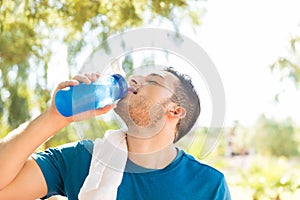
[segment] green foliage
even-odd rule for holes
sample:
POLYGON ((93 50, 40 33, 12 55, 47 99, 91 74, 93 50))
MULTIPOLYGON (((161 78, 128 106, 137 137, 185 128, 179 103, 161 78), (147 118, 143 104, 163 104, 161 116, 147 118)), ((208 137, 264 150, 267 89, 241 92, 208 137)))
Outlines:
MULTIPOLYGON (((205 142, 208 137, 207 131, 208 133, 208 128, 203 127, 196 130, 195 130, 184 137, 177 143, 175 144, 179 147, 199 159, 203 158, 201 157, 205 142)), ((206 153, 205 151, 204 153, 206 153)))
POLYGON ((280 80, 288 79, 292 80, 297 88, 299 87, 300 79, 300 37, 295 37, 290 40, 290 45, 289 47, 290 53, 288 57, 282 57, 277 60, 271 65, 271 69, 273 70, 278 69, 282 72, 281 75, 280 80))
POLYGON ((163 0, 164 1, 157 0, 153 0, 152 3, 151 8, 153 13, 161 13, 162 16, 166 17, 170 17, 171 13, 172 13, 171 11, 177 6, 182 7, 186 7, 187 5, 187 3, 183 0, 169 0, 171 1, 163 0))
MULTIPOLYGON (((71 77, 73 72, 78 73, 75 68, 77 55, 83 51, 85 47, 89 45, 95 48, 105 41, 109 35, 131 28, 140 26, 150 23, 159 18, 173 23, 173 19, 183 17, 190 11, 190 4, 193 3, 193 11, 202 6, 196 6, 195 1, 189 0, 184 1, 166 0, 161 1, 155 0, 150 1, 142 0, 97 0, 93 1, 67 0, 62 1, 58 0, 27 0, 23 1, 19 0, 14 1, 4 0, 0 2, 0 115, 1 123, 0 121, 1 136, 17 126, 22 122, 28 120, 33 113, 43 112, 48 106, 50 99, 50 92, 48 86, 48 80, 47 73, 49 62, 56 50, 52 44, 56 43, 63 44, 67 47, 68 51, 69 76, 71 77), (92 42, 87 39, 94 35, 92 42)), ((196 15, 192 13, 192 21, 199 25, 196 15)), ((129 57, 126 62, 130 62, 129 57)))
POLYGON ((258 156, 253 158, 247 158, 252 161, 246 168, 238 170, 242 178, 235 184, 242 186, 251 190, 252 192, 252 200, 261 199, 273 199, 280 200, 284 193, 288 193, 292 194, 299 189, 300 185, 298 178, 300 175, 300 171, 296 169, 299 168, 299 162, 293 162, 284 158, 266 157, 262 157, 258 156))
POLYGON ((252 143, 254 147, 257 152, 263 154, 267 154, 277 156, 287 156, 285 157, 298 156, 300 151, 298 149, 299 145, 296 139, 296 132, 297 130, 295 125, 291 119, 287 119, 281 122, 276 121, 272 119, 268 119, 264 116, 261 116, 258 121, 255 129, 255 133, 253 134, 252 143))
MULTIPOLYGON (((209 128, 205 127, 199 127, 186 135, 176 143, 176 146, 188 153, 192 155, 196 158, 200 160, 204 160, 212 154, 214 155, 211 157, 223 156, 225 155, 226 149, 226 145, 227 141, 225 137, 224 136, 224 130, 222 129, 218 130, 218 133, 214 134, 209 128)), ((218 164, 222 165, 221 163, 218 164)))
POLYGON ((132 56, 129 54, 130 55, 126 55, 122 63, 122 68, 125 72, 126 74, 126 78, 128 78, 130 74, 131 75, 133 72, 134 68, 134 64, 132 56))

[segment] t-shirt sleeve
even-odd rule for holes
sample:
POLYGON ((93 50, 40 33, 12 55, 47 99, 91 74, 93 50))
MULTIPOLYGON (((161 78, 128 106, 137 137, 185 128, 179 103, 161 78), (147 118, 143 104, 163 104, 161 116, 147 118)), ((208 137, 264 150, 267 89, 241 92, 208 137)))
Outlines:
POLYGON ((72 143, 54 148, 50 148, 43 152, 39 152, 32 155, 35 160, 39 166, 45 178, 48 190, 47 195, 43 198, 47 198, 54 195, 59 195, 66 196, 65 185, 66 178, 70 173, 73 163, 76 162, 75 158, 82 152, 85 147, 81 142, 72 143))
POLYGON ((215 199, 222 200, 231 200, 231 197, 229 189, 224 176, 223 175, 220 183, 216 194, 217 198, 215 199))

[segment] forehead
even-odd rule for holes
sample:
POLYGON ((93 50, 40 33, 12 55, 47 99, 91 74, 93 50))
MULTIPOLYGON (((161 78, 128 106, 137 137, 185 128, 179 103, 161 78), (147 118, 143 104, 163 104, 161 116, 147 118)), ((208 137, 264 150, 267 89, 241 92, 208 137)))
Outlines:
POLYGON ((165 78, 165 77, 169 75, 174 76, 174 78, 178 78, 171 73, 165 70, 166 67, 165 66, 155 65, 154 66, 150 66, 144 67, 135 68, 132 73, 132 75, 142 76, 146 77, 147 76, 160 76, 165 78))
POLYGON ((147 77, 156 77, 164 81, 166 81, 175 83, 179 81, 179 80, 176 76, 169 72, 165 71, 157 71, 152 73, 151 73, 146 76, 147 77))

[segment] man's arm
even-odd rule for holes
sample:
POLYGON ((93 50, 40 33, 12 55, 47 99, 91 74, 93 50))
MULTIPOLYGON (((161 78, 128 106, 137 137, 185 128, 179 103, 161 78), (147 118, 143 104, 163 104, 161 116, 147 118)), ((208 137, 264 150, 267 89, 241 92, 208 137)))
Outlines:
MULTIPOLYGON (((25 163, 32 153, 50 137, 54 135, 57 131, 66 126, 71 122, 71 119, 66 118, 60 115, 56 109, 55 105, 52 103, 48 110, 42 114, 34 120, 30 122, 25 123, 7 135, 0 143, 0 163, 1 161, 0 170, 0 191, 10 183, 17 175, 23 167, 25 163)), ((57 89, 61 89, 71 85, 79 84, 74 81, 67 81, 60 84, 57 89)))
MULTIPOLYGON (((30 155, 49 138, 62 128, 66 126, 73 121, 73 117, 66 118, 59 114, 52 100, 52 103, 48 110, 32 121, 24 124, 7 135, 0 143, 0 199, 32 199, 44 196, 47 192, 47 186, 43 175, 38 165, 34 160, 30 159, 30 155), (22 198, 18 197, 19 194, 22 198)), ((74 86, 78 84, 78 81, 83 82, 88 84, 92 81, 96 81, 96 75, 79 76, 74 77, 75 80, 66 81, 62 83, 57 87, 56 91, 69 86, 74 86)), ((90 117, 108 112, 112 107, 112 105, 97 110, 94 112, 89 111, 81 114, 76 115, 76 119, 85 119, 90 117)))
POLYGON ((0 199, 7 200, 5 199, 14 200, 20 200, 18 199, 29 200, 38 199, 44 197, 47 193, 47 187, 46 182, 41 170, 36 162, 32 159, 28 159, 16 177, 11 183, 1 190, 0 191, 0 199))

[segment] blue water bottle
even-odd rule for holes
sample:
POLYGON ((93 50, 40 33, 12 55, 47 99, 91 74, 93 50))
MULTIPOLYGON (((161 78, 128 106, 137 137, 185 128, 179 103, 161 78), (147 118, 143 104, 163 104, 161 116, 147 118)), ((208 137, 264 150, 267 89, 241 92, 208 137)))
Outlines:
POLYGON ((125 97, 128 91, 128 86, 126 81, 120 74, 115 74, 110 76, 104 76, 100 77, 97 81, 90 84, 81 83, 75 86, 71 86, 67 88, 60 90, 56 93, 55 100, 55 104, 57 109, 63 116, 67 117, 90 110, 94 110, 105 106, 111 104, 115 101, 124 97, 125 97))

